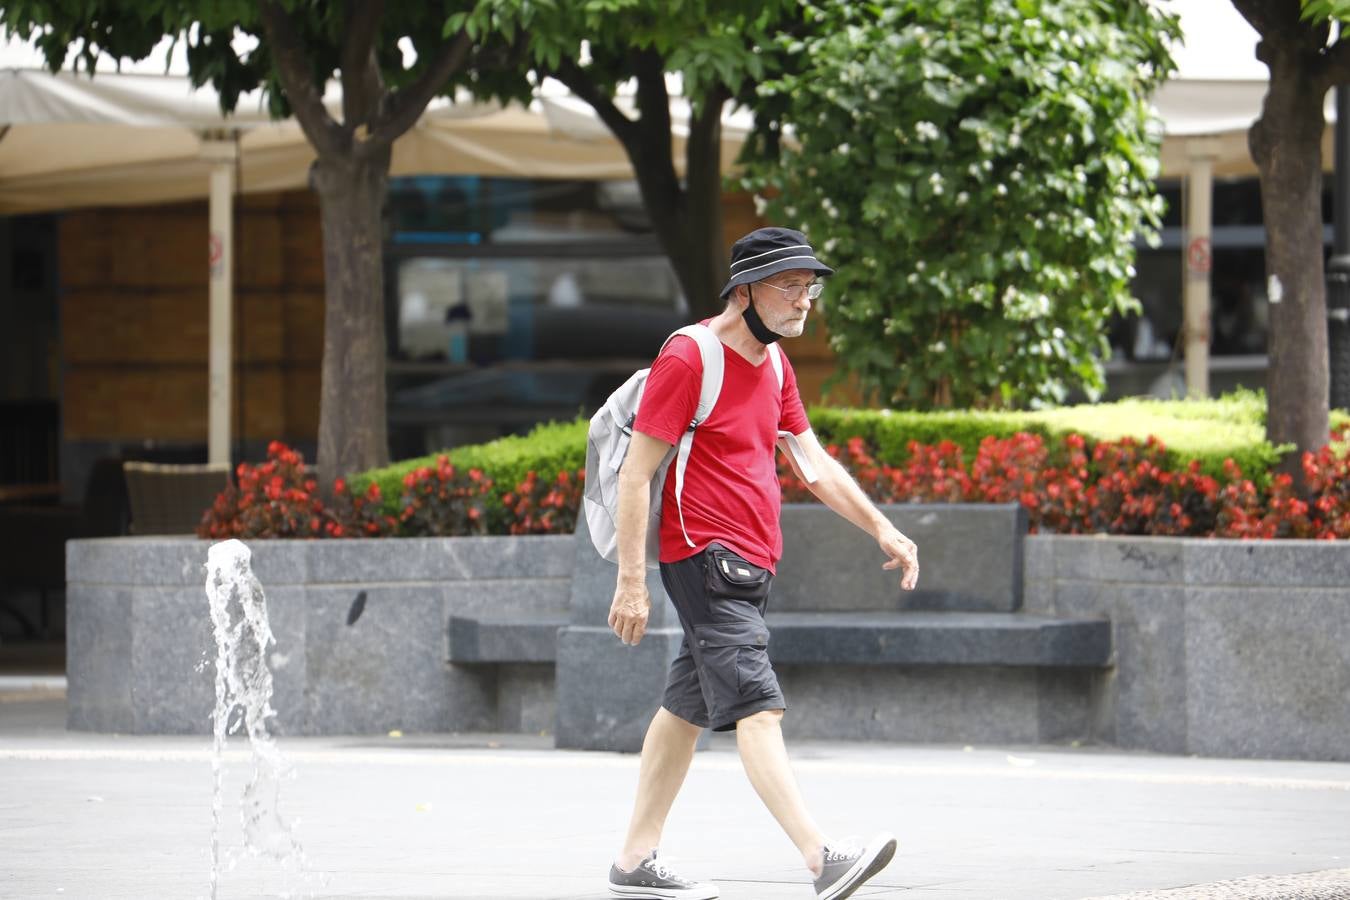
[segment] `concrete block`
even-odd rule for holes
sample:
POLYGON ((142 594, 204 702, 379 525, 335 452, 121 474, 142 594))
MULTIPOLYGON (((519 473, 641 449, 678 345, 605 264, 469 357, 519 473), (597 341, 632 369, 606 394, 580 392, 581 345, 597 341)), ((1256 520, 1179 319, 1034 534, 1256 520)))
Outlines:
POLYGON ((1323 541, 1300 540, 1245 541, 1239 540, 1188 541, 1185 550, 1185 580, 1189 585, 1214 587, 1228 585, 1245 589, 1262 587, 1343 588, 1350 585, 1350 552, 1323 541))
POLYGON ((909 504, 885 506, 882 512, 918 545, 922 572, 916 592, 901 594, 898 573, 880 568, 886 559, 871 537, 820 504, 787 504, 782 513, 784 552, 777 571, 771 607, 783 611, 824 610, 894 611, 899 609, 1009 612, 1020 608, 1022 598, 1023 548, 1027 519, 1020 505, 989 505, 909 504))
POLYGON ((571 592, 571 581, 565 577, 454 581, 445 583, 446 615, 447 622, 451 616, 510 616, 520 618, 536 615, 545 616, 564 614, 567 609, 571 592))
POLYGON ((553 733, 555 726, 556 709, 555 690, 555 666, 550 664, 512 664, 499 666, 497 677, 497 730, 505 732, 531 734, 553 733))
POLYGON ((212 729, 211 715, 215 705, 214 676, 215 643, 212 634, 208 600, 203 585, 179 587, 136 587, 132 606, 132 688, 135 701, 135 734, 210 734, 212 729))
POLYGON ((447 540, 438 538, 412 538, 393 540, 385 538, 312 541, 308 548, 309 584, 318 586, 347 584, 368 585, 408 582, 441 582, 460 577, 459 570, 445 546, 447 540))
POLYGON ((459 664, 486 663, 552 663, 556 660, 558 631, 568 623, 564 614, 555 614, 547 617, 531 616, 480 618, 451 617, 449 625, 449 661, 459 664))
POLYGON ((442 588, 403 585, 366 588, 365 610, 352 626, 346 623, 356 592, 355 587, 309 587, 305 650, 310 729, 319 734, 369 734, 398 729, 408 732, 449 731, 491 727, 494 684, 490 675, 451 669, 446 663, 442 588))
POLYGON ((1039 534, 1028 534, 1023 540, 1023 563, 1024 581, 1045 581, 1052 580, 1056 577, 1055 558, 1055 550, 1058 540, 1058 536, 1039 534))
POLYGON ((772 634, 768 652, 776 662, 803 664, 1019 666, 1103 666, 1110 658, 1110 623, 1103 618, 1070 620, 1006 613, 905 612, 895 613, 832 612, 828 613, 771 613, 767 618, 772 634))
POLYGON ((788 739, 870 740, 971 743, 1031 743, 1040 739, 1040 712, 1038 677, 1035 669, 1011 668, 930 666, 869 668, 861 678, 858 669, 841 666, 775 666, 788 703, 783 729, 788 739))
POLYGON ((310 581, 310 561, 313 549, 325 542, 306 540, 253 540, 245 542, 251 553, 252 570, 266 591, 284 586, 303 586, 310 581))
POLYGON ((135 727, 135 706, 132 694, 132 591, 129 587, 71 583, 67 589, 67 723, 70 730, 132 733, 135 727))
POLYGON ((1055 570, 1057 579, 1090 580, 1108 582, 1179 583, 1183 577, 1183 550, 1188 539, 1174 538, 1108 538, 1101 536, 1055 536, 1055 570))
POLYGON ((678 653, 684 634, 677 628, 650 629, 636 648, 622 644, 607 627, 570 626, 560 631, 558 644, 556 742, 558 748, 639 752, 648 726, 660 705, 669 667, 678 653))
POLYGON ((570 573, 574 555, 574 539, 569 535, 533 535, 510 537, 470 537, 438 540, 451 565, 452 578, 481 580, 486 579, 549 578, 567 577, 570 573))
POLYGON ((1110 689, 1111 722, 1105 734, 1123 747, 1153 750, 1157 752, 1184 753, 1187 745, 1185 591, 1180 585, 1148 584, 1118 584, 1089 581, 1059 581, 1056 596, 1057 613, 1068 616, 1105 617, 1112 621, 1115 675, 1105 683, 1110 689))
POLYGON ((1187 664, 1188 750, 1202 755, 1350 761, 1350 622, 1350 592, 1343 587, 1335 590, 1295 588, 1268 589, 1194 586, 1186 589, 1185 649, 1187 664))
MULTIPOLYGON (((605 560, 596 552, 590 540, 584 516, 579 516, 573 551, 571 574, 570 607, 572 624, 585 627, 605 626, 613 600, 617 578, 617 566, 605 560)), ((678 619, 666 594, 658 569, 651 568, 647 570, 646 584, 651 598, 651 610, 648 625, 649 629, 679 627, 678 619)))
POLYGON ((268 661, 273 680, 273 707, 278 714, 270 721, 273 735, 306 735, 315 733, 310 725, 307 696, 306 657, 306 632, 308 598, 304 587, 284 584, 269 586, 263 584, 270 623, 275 642, 269 650, 268 661))
POLYGON ((88 539, 67 542, 67 580, 101 584, 131 584, 164 587, 203 585, 205 581, 207 551, 211 543, 187 537, 147 537, 88 539))

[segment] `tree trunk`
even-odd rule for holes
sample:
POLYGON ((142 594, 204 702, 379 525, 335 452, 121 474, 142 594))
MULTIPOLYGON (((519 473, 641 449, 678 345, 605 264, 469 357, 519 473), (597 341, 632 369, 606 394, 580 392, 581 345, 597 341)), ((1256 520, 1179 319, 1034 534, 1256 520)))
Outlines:
POLYGON ((684 188, 676 177, 669 150, 670 132, 666 129, 643 128, 636 147, 626 147, 637 178, 644 205, 689 304, 692 320, 718 315, 726 304, 718 297, 728 275, 722 223, 720 153, 722 101, 718 100, 691 122, 684 188), (703 120, 711 115, 711 127, 703 120))
MULTIPOLYGON (((692 319, 696 321, 720 313, 724 305, 718 296, 726 277, 725 249, 722 244, 722 228, 719 192, 711 204, 704 198, 694 199, 681 187, 672 170, 658 171, 640 153, 631 156, 644 204, 660 243, 669 260, 689 305, 692 319)), ((703 177, 698 173, 689 173, 690 181, 703 177)))
POLYGON ((1306 63, 1301 42, 1266 35, 1262 55, 1270 67, 1271 79, 1262 115, 1249 132, 1249 147, 1259 169, 1264 223, 1267 232, 1266 261, 1270 307, 1268 406, 1267 433, 1273 444, 1293 443, 1299 452, 1287 458, 1281 469, 1299 477, 1299 454, 1322 447, 1328 440, 1329 376, 1323 252, 1321 139, 1325 125, 1322 105, 1324 94, 1306 63))
POLYGON ((361 160, 351 153, 342 157, 324 156, 315 164, 313 182, 320 199, 324 247, 325 297, 324 345, 318 451, 318 466, 322 483, 329 484, 334 478, 389 464, 386 413, 386 347, 383 284, 382 215, 387 186, 390 157, 388 150, 361 160))

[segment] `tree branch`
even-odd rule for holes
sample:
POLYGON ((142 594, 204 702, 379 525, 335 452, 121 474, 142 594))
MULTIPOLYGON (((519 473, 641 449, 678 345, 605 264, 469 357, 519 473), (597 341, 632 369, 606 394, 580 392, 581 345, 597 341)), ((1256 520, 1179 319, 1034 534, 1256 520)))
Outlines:
POLYGON ((449 78, 463 67, 473 43, 466 31, 462 30, 453 40, 444 43, 418 79, 390 97, 386 108, 374 122, 369 139, 372 145, 389 145, 416 123, 430 102, 444 87, 449 78))
POLYGON ((572 60, 564 59, 555 70, 547 73, 561 82, 578 97, 588 103, 629 153, 630 159, 637 137, 637 125, 614 104, 611 98, 599 89, 584 70, 572 60))
POLYGON ((1319 80, 1322 87, 1328 89, 1350 84, 1350 40, 1342 38, 1337 40, 1325 53, 1322 58, 1322 63, 1319 73, 1319 80))
POLYGON ((328 113, 322 102, 322 92, 314 83, 312 65, 291 19, 275 0, 263 0, 260 9, 263 24, 282 85, 292 109, 307 138, 321 157, 342 152, 344 141, 341 129, 328 113))
POLYGON ((345 38, 340 59, 343 94, 343 125, 349 131, 368 122, 377 109, 383 90, 383 83, 373 50, 385 5, 384 0, 348 0, 344 22, 345 38))

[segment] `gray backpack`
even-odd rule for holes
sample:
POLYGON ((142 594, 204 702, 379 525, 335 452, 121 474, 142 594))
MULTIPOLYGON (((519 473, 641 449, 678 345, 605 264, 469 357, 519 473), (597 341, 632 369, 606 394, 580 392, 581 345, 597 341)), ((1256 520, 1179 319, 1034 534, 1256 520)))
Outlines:
MULTIPOLYGON (((650 368, 637 371, 613 393, 591 419, 588 431, 584 499, 585 515, 591 539, 601 556, 611 562, 618 563, 617 538, 618 476, 631 442, 633 428, 650 368)), ((689 547, 695 546, 688 536, 680 504, 687 465, 697 427, 708 419, 719 397, 723 381, 724 361, 721 341, 706 325, 696 324, 679 329, 665 343, 680 335, 689 336, 698 344, 702 360, 702 384, 695 416, 677 446, 672 448, 655 472, 650 485, 650 501, 646 537, 646 564, 653 569, 659 565, 659 536, 663 490, 669 466, 675 462, 675 496, 682 534, 689 547)), ((794 435, 779 432, 807 479, 814 482, 815 476, 794 435)), ((769 357, 781 389, 783 381, 783 365, 777 344, 770 346, 769 357)))

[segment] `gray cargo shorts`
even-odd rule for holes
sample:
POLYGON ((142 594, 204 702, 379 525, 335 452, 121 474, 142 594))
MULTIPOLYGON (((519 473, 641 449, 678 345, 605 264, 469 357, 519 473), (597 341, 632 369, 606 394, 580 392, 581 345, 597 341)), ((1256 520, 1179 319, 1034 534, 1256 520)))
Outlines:
POLYGON ((663 583, 678 615, 685 636, 679 652, 671 666, 662 706, 676 716, 695 725, 719 731, 734 730, 738 721, 760 711, 786 709, 786 702, 767 654, 769 632, 763 618, 773 577, 768 570, 753 564, 716 542, 702 552, 674 563, 663 563, 659 566, 663 583))

